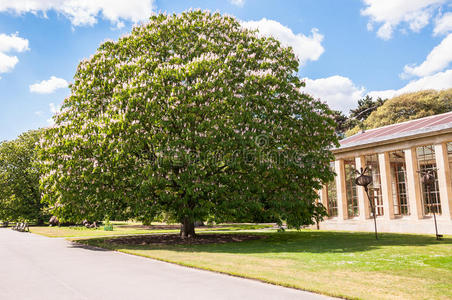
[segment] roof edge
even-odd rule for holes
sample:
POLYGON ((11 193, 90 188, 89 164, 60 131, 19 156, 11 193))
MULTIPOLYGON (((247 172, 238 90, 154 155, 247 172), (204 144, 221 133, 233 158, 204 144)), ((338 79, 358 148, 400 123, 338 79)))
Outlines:
POLYGON ((378 143, 390 144, 394 142, 397 142, 401 139, 407 138, 411 140, 425 135, 434 132, 441 134, 447 132, 452 132, 452 122, 447 124, 443 124, 410 131, 385 136, 377 138, 369 139, 364 142, 363 141, 349 144, 336 148, 332 149, 332 151, 337 153, 349 151, 353 149, 357 149, 366 148, 378 143))
MULTIPOLYGON (((365 130, 365 132, 371 132, 377 130, 398 126, 409 123, 415 121, 426 120, 430 118, 434 118, 449 114, 452 114, 452 111, 444 113, 433 115, 425 117, 406 121, 394 124, 386 125, 381 127, 369 129, 365 130)), ((359 132, 355 134, 342 140, 343 141, 350 139, 362 133, 363 132, 359 132)))

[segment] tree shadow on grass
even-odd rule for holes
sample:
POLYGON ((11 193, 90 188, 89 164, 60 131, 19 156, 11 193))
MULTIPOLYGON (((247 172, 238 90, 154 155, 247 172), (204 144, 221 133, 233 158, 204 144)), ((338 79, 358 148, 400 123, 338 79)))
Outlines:
POLYGON ((443 245, 452 245, 452 238, 447 237, 440 241, 437 241, 434 236, 426 235, 379 233, 379 240, 375 240, 374 234, 365 232, 344 232, 303 230, 298 232, 272 233, 253 233, 257 235, 264 235, 266 238, 241 242, 234 242, 218 244, 208 244, 196 245, 192 244, 176 245, 156 245, 152 244, 144 245, 128 245, 130 244, 113 245, 108 242, 111 238, 94 239, 89 242, 92 245, 97 245, 101 247, 107 247, 111 249, 134 250, 143 250, 150 249, 167 250, 183 252, 201 252, 218 253, 241 254, 266 253, 280 253, 284 252, 291 253, 347 253, 368 251, 388 246, 402 246, 417 247, 442 244, 443 245))
POLYGON ((111 249, 96 246, 93 244, 85 244, 83 240, 78 240, 80 241, 70 241, 68 248, 71 248, 88 250, 101 252, 112 251, 111 249))

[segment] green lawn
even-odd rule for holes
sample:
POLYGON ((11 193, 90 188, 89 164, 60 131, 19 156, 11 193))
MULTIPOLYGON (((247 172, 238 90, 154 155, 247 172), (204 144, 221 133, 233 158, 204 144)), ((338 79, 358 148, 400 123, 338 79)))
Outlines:
POLYGON ((271 233, 255 233, 267 235, 266 239, 235 243, 201 245, 155 246, 150 245, 138 246, 113 246, 107 243, 108 238, 80 240, 84 243, 189 266, 257 279, 273 283, 331 295, 349 298, 374 299, 452 299, 452 237, 448 236, 442 241, 436 241, 433 236, 400 234, 380 234, 380 240, 375 241, 373 233, 360 233, 304 230, 299 232, 271 233))
POLYGON ((96 237, 101 236, 124 235, 145 234, 160 233, 164 233, 177 232, 174 230, 149 230, 137 228, 124 227, 120 226, 114 226, 114 231, 105 231, 102 226, 96 229, 94 228, 88 228, 71 226, 67 227, 57 227, 39 226, 34 227, 30 227, 30 232, 37 234, 43 235, 49 237, 96 237))
MULTIPOLYGON (((95 228, 86 228, 82 226, 53 227, 45 226, 36 226, 30 227, 30 232, 50 237, 96 237, 103 236, 126 235, 146 234, 163 233, 176 233, 180 231, 177 229, 154 229, 138 228, 142 223, 118 222, 113 222, 113 231, 105 231, 102 226, 95 228)), ((199 232, 208 231, 226 231, 251 230, 262 229, 272 227, 272 225, 250 224, 227 224, 220 227, 208 227, 208 226, 195 229, 199 232)))

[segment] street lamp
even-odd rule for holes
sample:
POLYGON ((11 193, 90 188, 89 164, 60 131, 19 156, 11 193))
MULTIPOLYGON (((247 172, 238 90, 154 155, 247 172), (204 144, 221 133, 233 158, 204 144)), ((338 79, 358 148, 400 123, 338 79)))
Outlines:
POLYGON ((374 222, 375 237, 378 241, 377 227, 376 220, 376 214, 375 209, 374 200, 375 199, 371 200, 368 187, 372 182, 372 177, 364 174, 367 172, 368 168, 366 167, 365 169, 361 168, 360 171, 356 170, 355 171, 358 175, 359 176, 355 179, 355 183, 359 186, 363 186, 365 190, 370 204, 373 216, 374 222))
POLYGON ((436 213, 437 205, 433 205, 431 197, 431 189, 433 185, 434 187, 435 181, 435 177, 434 172, 438 170, 436 169, 432 169, 430 170, 418 171, 421 175, 421 180, 422 182, 425 186, 427 190, 427 202, 430 206, 431 210, 433 214, 435 227, 436 239, 439 240, 442 238, 442 235, 438 234, 436 215, 436 213))

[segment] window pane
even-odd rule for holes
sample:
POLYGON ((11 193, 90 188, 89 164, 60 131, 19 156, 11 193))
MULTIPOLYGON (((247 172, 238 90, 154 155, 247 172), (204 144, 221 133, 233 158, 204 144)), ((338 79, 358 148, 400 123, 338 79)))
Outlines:
POLYGON ((345 170, 346 192, 347 201, 348 215, 350 218, 354 217, 359 216, 359 209, 358 205, 357 192, 355 180, 355 169, 356 169, 354 160, 345 160, 344 162, 345 170))
POLYGON ((408 193, 407 190, 407 180, 405 159, 405 155, 403 151, 394 151, 389 154, 391 171, 391 177, 392 193, 394 208, 394 215, 409 215, 408 193))
POLYGON ((438 182, 436 168, 435 151, 433 145, 418 147, 416 151, 417 153, 418 165, 420 173, 420 177, 422 190, 422 194, 424 206, 424 214, 427 215, 433 212, 441 214, 441 207, 438 182), (435 177, 435 183, 430 187, 427 185, 422 183, 421 175, 429 171, 431 171, 435 177))
MULTIPOLYGON (((368 173, 372 178, 372 182, 369 186, 369 192, 370 200, 375 206, 375 212, 377 216, 382 216, 384 213, 382 196, 381 189, 381 183, 378 157, 377 153, 372 155, 365 156, 366 166, 368 169, 368 173)), ((372 210, 370 206, 370 211, 372 216, 372 210)))
MULTIPOLYGON (((338 215, 337 208, 337 191, 336 184, 335 180, 333 180, 327 184, 327 197, 328 213, 329 217, 335 217, 338 215)), ((330 169, 334 170, 334 162, 333 161, 330 165, 330 169)))

